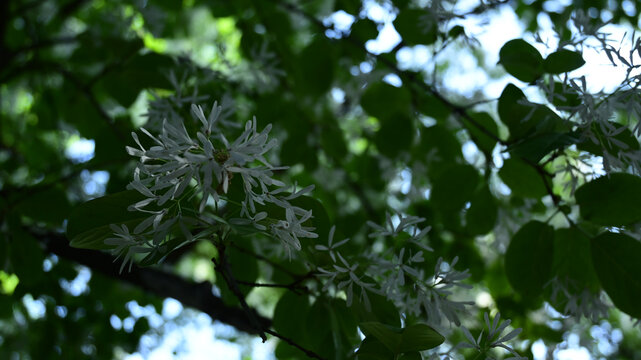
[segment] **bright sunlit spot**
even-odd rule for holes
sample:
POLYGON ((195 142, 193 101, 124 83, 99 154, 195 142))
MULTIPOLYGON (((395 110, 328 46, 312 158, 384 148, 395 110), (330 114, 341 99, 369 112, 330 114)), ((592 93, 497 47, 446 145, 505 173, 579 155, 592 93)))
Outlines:
POLYGON ((341 10, 332 14, 322 22, 327 26, 333 26, 334 29, 327 30, 326 35, 331 38, 341 38, 343 34, 347 33, 351 26, 355 22, 355 17, 341 10))
POLYGON ((95 147, 95 141, 90 139, 85 139, 77 137, 72 137, 69 141, 66 148, 65 153, 66 156, 73 161, 79 163, 86 162, 90 160, 94 157, 95 147))
POLYGON ((106 187, 110 177, 109 172, 105 171, 95 171, 91 172, 87 170, 83 170, 80 175, 80 178, 83 184, 83 190, 88 197, 93 198, 101 196, 105 193, 106 187))
POLYGON ((379 54, 388 52, 392 50, 401 40, 400 36, 391 23, 392 22, 387 22, 380 31, 377 38, 374 40, 368 40, 366 43, 366 49, 370 52, 374 54, 379 54))
POLYGON ((177 300, 170 298, 164 299, 163 305, 162 316, 166 319, 170 320, 176 317, 182 312, 183 308, 182 304, 177 300))

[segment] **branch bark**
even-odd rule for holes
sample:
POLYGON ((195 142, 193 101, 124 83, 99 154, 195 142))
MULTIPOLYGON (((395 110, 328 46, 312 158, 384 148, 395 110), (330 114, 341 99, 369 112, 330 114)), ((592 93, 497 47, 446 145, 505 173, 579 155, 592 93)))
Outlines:
MULTIPOLYGON (((132 267, 131 273, 119 273, 119 266, 115 264, 112 256, 97 251, 72 248, 64 236, 57 233, 31 233, 45 245, 45 250, 58 256, 88 267, 93 271, 101 273, 114 279, 129 283, 157 296, 164 298, 170 297, 179 301, 184 305, 206 313, 213 319, 230 325, 241 331, 251 334, 258 334, 258 331, 244 310, 238 308, 225 305, 221 299, 212 294, 212 284, 208 282, 195 282, 184 279, 174 274, 157 269, 132 267)), ((262 328, 270 328, 271 320, 258 314, 255 310, 251 309, 254 320, 259 322, 262 328)))

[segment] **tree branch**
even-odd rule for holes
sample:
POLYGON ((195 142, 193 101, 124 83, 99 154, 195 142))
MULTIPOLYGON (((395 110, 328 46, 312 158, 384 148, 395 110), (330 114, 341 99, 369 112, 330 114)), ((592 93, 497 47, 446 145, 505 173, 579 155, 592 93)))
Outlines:
MULTIPOLYGON (((132 267, 131 271, 126 273, 119 273, 119 267, 115 264, 112 256, 97 251, 72 248, 68 245, 68 241, 63 235, 56 233, 31 233, 45 245, 45 250, 58 256, 88 267, 93 271, 98 272, 115 279, 129 283, 161 298, 171 297, 179 301, 184 305, 206 313, 213 319, 230 325, 241 331, 251 334, 259 334, 257 330, 244 310, 225 305, 221 299, 212 294, 212 284, 208 282, 202 282, 198 283, 184 279, 174 274, 152 268, 144 268, 132 267)), ((251 309, 254 319, 264 328, 268 328, 271 324, 271 320, 262 316, 251 309)))
POLYGON ((64 36, 62 37, 54 37, 46 39, 40 40, 31 44, 18 48, 14 50, 8 54, 9 59, 21 54, 27 52, 38 50, 44 48, 58 45, 69 44, 73 44, 79 41, 76 36, 64 36))
POLYGON ((225 253, 225 247, 221 244, 217 244, 218 254, 218 260, 212 257, 212 261, 215 265, 216 271, 220 273, 229 288, 236 297, 240 303, 254 329, 262 339, 264 343, 267 339, 264 332, 263 327, 259 322, 255 316, 255 313, 246 302, 245 297, 238 287, 236 280, 231 273, 230 266, 225 253))
POLYGON ((309 358, 313 358, 321 360, 326 360, 320 356, 312 351, 309 350, 304 348, 299 345, 294 341, 274 331, 267 329, 266 328, 265 332, 280 339, 281 340, 295 347, 305 353, 309 358))

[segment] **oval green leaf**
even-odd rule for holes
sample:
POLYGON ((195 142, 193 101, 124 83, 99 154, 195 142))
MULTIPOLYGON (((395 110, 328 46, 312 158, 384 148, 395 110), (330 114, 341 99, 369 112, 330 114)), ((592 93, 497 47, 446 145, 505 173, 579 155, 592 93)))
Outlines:
POLYGON ((381 342, 377 338, 373 336, 367 336, 363 341, 359 347, 359 349, 356 354, 357 356, 357 360, 391 360, 395 359, 395 355, 381 342))
POLYGON ((525 297, 532 298, 538 297, 542 294, 544 285, 550 279, 554 253, 554 229, 550 226, 544 223, 537 221, 530 221, 523 226, 513 237, 508 247, 505 257, 505 269, 508 280, 511 286, 518 292, 525 297))
POLYGON ((438 23, 436 20, 435 16, 421 9, 405 9, 398 14, 393 23, 395 28, 401 36, 404 42, 409 45, 414 45, 421 44, 428 45, 433 43, 437 40, 438 32, 438 23))
POLYGON ((513 195, 522 197, 537 198, 544 196, 547 192, 543 181, 535 169, 524 162, 514 158, 506 159, 503 165, 499 171, 499 176, 503 181, 511 190, 513 195))
POLYGON ((399 113, 402 114, 409 114, 411 103, 411 96, 408 90, 404 87, 398 88, 384 82, 379 82, 373 84, 366 89, 361 98, 361 105, 366 112, 370 115, 379 118, 387 118, 399 113))
POLYGON ((611 226, 621 226, 630 224, 641 220, 641 208, 639 205, 641 202, 641 178, 634 175, 623 173, 613 173, 596 179, 585 184, 576 190, 575 197, 580 209, 580 215, 585 219, 598 225, 611 226))
POLYGON ((468 130, 472 139, 481 151, 487 154, 491 154, 497 142, 495 138, 498 138, 498 127, 492 116, 486 112, 477 112, 473 113, 469 113, 474 122, 471 126, 468 126, 468 130), (486 132, 482 131, 479 126, 495 136, 493 137, 489 136, 486 132))
POLYGON ((476 189, 479 179, 479 175, 476 169, 472 166, 468 165, 457 164, 449 167, 434 181, 432 191, 432 201, 435 207, 445 213, 451 213, 462 209, 466 202, 470 201, 476 189))
POLYGON ((543 73, 543 59, 538 50, 522 39, 514 39, 504 44, 499 53, 500 58, 499 63, 504 67, 507 72, 516 78, 524 82, 530 83, 538 79, 543 73))
POLYGON ((384 155, 389 158, 395 158, 400 152, 408 149, 412 144, 414 129, 411 118, 407 115, 403 113, 399 113, 390 117, 381 118, 381 127, 377 132, 374 139, 377 149, 384 155))
POLYGON ((481 235, 487 233, 493 229, 497 219, 498 209, 494 198, 487 185, 483 185, 480 189, 477 190, 471 202, 471 206, 466 213, 466 227, 469 233, 473 235, 481 235))
POLYGON ((358 325, 366 335, 375 337, 379 341, 389 350, 394 354, 398 354, 400 352, 398 350, 401 344, 402 340, 402 331, 400 328, 394 327, 378 322, 364 322, 358 325))
POLYGON ((568 283, 572 285, 576 291, 581 291, 586 288, 595 291, 599 290, 599 283, 591 259, 591 246, 590 239, 583 232, 573 226, 572 228, 556 229, 554 237, 554 259, 553 268, 554 274, 562 280, 569 279, 568 283))
POLYGON ((431 349, 436 347, 443 343, 445 339, 443 336, 431 327, 425 324, 415 324, 407 327, 402 330, 401 342, 397 351, 399 353, 416 352, 431 349))
POLYGON ((565 49, 561 49, 551 54, 544 60, 543 65, 545 72, 552 74, 559 74, 575 70, 579 68, 585 64, 585 61, 580 53, 572 51, 565 49))
POLYGON ((622 234, 605 232, 591 240, 591 251, 594 268, 603 288, 616 306, 622 311, 636 318, 641 318, 641 242, 629 236, 622 234))
POLYGON ((67 236, 72 247, 88 249, 107 249, 112 248, 104 243, 104 240, 112 235, 113 232, 109 226, 111 224, 126 224, 131 230, 143 220, 149 216, 149 214, 136 211, 127 211, 128 207, 145 198, 143 195, 134 190, 125 191, 108 195, 88 201, 75 207, 71 212, 68 220, 67 231, 67 236))
POLYGON ((307 323, 301 320, 306 318, 310 309, 310 305, 307 296, 299 295, 289 291, 280 298, 274 310, 273 323, 273 328, 282 335, 303 343, 307 338, 307 323))

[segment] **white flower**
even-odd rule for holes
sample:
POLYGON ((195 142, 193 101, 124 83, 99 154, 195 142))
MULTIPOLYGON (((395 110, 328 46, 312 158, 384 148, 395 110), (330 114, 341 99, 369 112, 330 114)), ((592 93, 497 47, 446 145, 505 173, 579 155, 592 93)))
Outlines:
POLYGON ((192 104, 191 109, 192 114, 195 118, 201 122, 203 126, 202 129, 204 133, 208 135, 212 133, 212 131, 222 112, 222 106, 218 106, 218 102, 214 102, 209 117, 206 119, 202 109, 199 105, 192 104))
POLYGON ((271 231, 275 237, 281 240, 286 246, 288 250, 292 248, 296 250, 300 250, 301 246, 299 238, 318 238, 317 234, 312 232, 315 228, 302 226, 303 223, 312 217, 312 211, 306 211, 299 208, 290 207, 286 209, 286 220, 281 220, 271 226, 271 231), (298 219, 296 212, 302 212, 302 217, 298 219))
POLYGON ((133 256, 137 253, 148 253, 154 250, 144 246, 143 247, 141 242, 133 235, 129 231, 126 225, 122 224, 120 227, 111 223, 110 227, 116 236, 105 240, 105 244, 116 246, 116 248, 112 251, 118 255, 114 261, 123 256, 123 261, 119 271, 122 272, 128 262, 129 264, 129 270, 130 272, 133 262, 133 256))
MULTIPOLYGON (((201 125, 192 140, 179 113, 173 108, 177 105, 181 107, 185 100, 178 89, 174 98, 154 100, 158 108, 149 114, 152 126, 162 123, 161 129, 153 129, 156 135, 144 128, 139 129, 153 141, 152 147, 144 147, 135 132, 131 134, 138 147, 127 147, 127 152, 140 160, 134 171, 134 180, 127 186, 145 197, 128 206, 130 211, 144 212, 150 214, 134 227, 132 236, 127 229, 119 228, 114 237, 107 242, 116 246, 116 252, 129 263, 133 254, 139 252, 151 252, 168 241, 178 225, 187 243, 193 239, 189 226, 197 224, 206 227, 235 224, 251 225, 260 231, 270 230, 271 235, 282 241, 288 251, 301 249, 300 238, 317 238, 313 228, 301 225, 312 217, 312 212, 292 205, 290 201, 311 191, 314 186, 308 186, 296 192, 296 184, 291 194, 282 194, 289 188, 282 182, 272 178, 274 171, 288 169, 284 167, 272 167, 264 155, 276 145, 276 140, 269 139, 270 123, 258 133, 256 119, 248 120, 241 134, 231 144, 220 128, 230 124, 224 121, 225 110, 215 101, 208 117, 200 106, 192 103, 191 110, 194 120, 201 125), (224 196, 228 191, 234 174, 242 179, 245 198, 240 205, 241 218, 225 219, 209 213, 207 206, 213 198, 216 210, 222 197, 226 204, 232 204, 224 196), (285 218, 269 225, 262 223, 269 215, 265 212, 256 213, 256 204, 265 205, 268 201, 285 209, 285 218), (195 197, 197 209, 190 208, 195 197), (169 115, 162 119, 157 118, 160 114, 169 115), (184 215, 183 211, 189 211, 189 216, 184 215)), ((175 87, 181 87, 184 79, 179 83, 174 75, 169 75, 175 87)))
POLYGON ((411 236, 408 241, 417 245, 427 251, 433 251, 432 248, 419 242, 419 240, 424 238, 432 227, 427 227, 421 230, 415 225, 425 220, 424 218, 413 216, 406 216, 402 214, 398 214, 399 222, 395 227, 392 218, 388 212, 386 215, 386 223, 384 227, 368 220, 366 224, 373 228, 375 232, 369 234, 370 238, 381 236, 396 236, 403 232, 407 232, 411 236))
POLYGON ((527 357, 521 357, 514 349, 504 343, 517 337, 521 333, 522 329, 520 328, 514 329, 504 336, 501 336, 502 332, 510 325, 511 321, 510 319, 500 324, 500 313, 497 313, 491 324, 487 313, 484 313, 484 319, 486 327, 488 331, 485 337, 485 341, 482 341, 484 333, 483 330, 475 340, 471 333, 465 326, 461 326, 462 330, 467 341, 467 343, 462 343, 456 346, 458 347, 467 348, 474 348, 481 352, 485 353, 491 348, 495 348, 500 347, 510 352, 515 357, 511 357, 508 359, 521 360, 527 360, 527 357))
POLYGON ((316 244, 315 249, 321 251, 327 251, 334 262, 336 262, 335 252, 336 248, 337 248, 349 241, 349 238, 347 238, 338 242, 334 244, 333 241, 335 230, 335 226, 332 226, 329 233, 328 240, 328 244, 327 246, 323 245, 317 245, 316 244))

